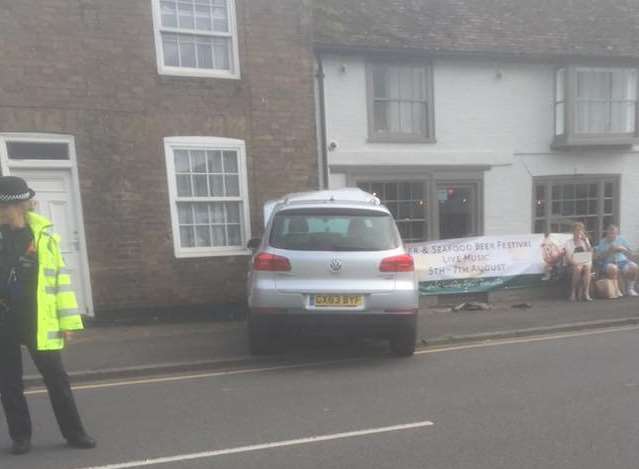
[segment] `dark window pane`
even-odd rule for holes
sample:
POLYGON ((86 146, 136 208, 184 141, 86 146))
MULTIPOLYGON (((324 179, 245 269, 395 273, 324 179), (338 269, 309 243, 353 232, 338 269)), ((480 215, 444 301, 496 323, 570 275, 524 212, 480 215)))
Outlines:
POLYGON ((210 196, 217 197, 221 197, 225 195, 224 182, 224 176, 218 175, 209 176, 210 196))
POLYGON ((170 66, 179 66, 179 57, 177 37, 178 36, 166 34, 162 34, 164 59, 165 65, 170 66))
POLYGON ((195 246, 195 241, 194 230, 192 226, 181 226, 180 229, 180 242, 182 247, 186 248, 195 246))
POLYGON ((561 213, 562 215, 567 216, 575 214, 575 202, 572 200, 568 201, 564 201, 562 205, 562 209, 561 213))
POLYGON ((196 226, 196 247, 207 247, 211 246, 210 228, 207 224, 207 226, 196 226))
POLYGON ((590 184, 589 187, 589 195, 591 198, 598 197, 598 184, 590 184))
POLYGON ((578 184, 576 187, 576 197, 577 199, 582 198, 586 198, 588 195, 588 184, 578 184))
POLYGON ((424 195, 424 184, 420 182, 416 182, 418 183, 412 183, 411 186, 411 195, 413 200, 419 200, 423 199, 424 195))
POLYGON ((191 168, 192 172, 199 173, 204 173, 207 171, 206 160, 206 155, 204 151, 191 151, 191 168))
POLYGON ((608 183, 605 183, 605 197, 613 197, 614 185, 614 184, 610 182, 606 182, 608 183))
POLYGON ((233 151, 225 151, 223 155, 224 159, 224 173, 231 173, 235 174, 239 172, 237 157, 237 153, 233 151))
POLYGON ((209 208, 208 204, 204 203, 198 203, 193 205, 195 216, 195 223, 199 225, 207 225, 210 223, 209 216, 209 208))
POLYGON ((8 157, 11 159, 25 160, 23 159, 48 160, 69 160, 69 148, 67 143, 47 143, 25 142, 8 142, 7 147, 8 157))
POLYGON ((398 200, 397 188, 397 184, 395 183, 386 183, 384 189, 384 198, 385 200, 394 201, 398 200))
POLYGON ((546 208, 545 200, 542 194, 541 198, 538 193, 538 196, 535 202, 536 216, 538 218, 543 217, 545 214, 545 206, 546 208))
POLYGON ((384 101, 378 101, 374 103, 374 108, 373 112, 374 114, 373 119, 375 132, 389 132, 390 130, 388 120, 388 103, 384 101))
POLYGON ((552 188, 552 199, 554 200, 558 200, 562 199, 562 186, 560 185, 553 185, 552 188))
POLYGON ((222 155, 221 151, 215 151, 207 151, 207 157, 208 173, 222 173, 222 155))
POLYGON ((191 183, 191 177, 188 175, 176 175, 177 189, 177 193, 178 197, 190 197, 193 195, 191 183))
POLYGON ((560 215, 561 213, 561 202, 553 202, 552 205, 552 214, 555 215, 560 215))
POLYGON ((190 172, 190 166, 188 152, 185 150, 175 150, 174 153, 175 168, 176 172, 181 173, 186 173, 190 172))
POLYGON ((606 199, 604 202, 604 213, 607 214, 612 214, 613 210, 613 200, 611 199, 606 199))
POLYGON ((410 187, 410 183, 400 183, 399 185, 398 183, 399 189, 399 199, 404 201, 412 199, 411 198, 410 187))
POLYGON ((411 208, 411 204, 406 202, 403 202, 399 204, 399 218, 402 219, 408 219, 410 218, 411 208))
POLYGON ((207 197, 209 194, 209 190, 207 184, 207 175, 193 175, 193 195, 200 197, 207 197))
POLYGON ((387 199, 383 183, 372 183, 371 186, 371 191, 369 191, 378 197, 383 200, 387 199))
POLYGON ((395 219, 399 218, 399 204, 395 202, 391 202, 393 203, 387 203, 385 204, 395 219))
POLYGON ((609 225, 614 224, 615 224, 615 221, 613 216, 607 216, 603 217, 603 222, 602 231, 606 229, 609 225))
POLYGON ((576 193, 575 189, 575 185, 571 184, 565 184, 563 188, 563 198, 566 199, 574 199, 576 193))
POLYGON ((586 230, 586 231, 590 232, 594 232, 596 230, 597 220, 596 218, 590 217, 583 220, 580 220, 585 224, 586 230))
POLYGON ((410 239, 410 224, 408 223, 398 223, 398 228, 402 239, 410 239))
POLYGON ((410 210, 410 217, 414 219, 423 219, 425 215, 424 214, 424 205, 423 201, 413 201, 410 205, 411 209, 410 210))
POLYGON ((546 225, 545 221, 541 220, 539 220, 535 222, 535 233, 545 233, 545 225, 546 225))
POLYGON ((598 212, 599 203, 598 199, 590 199, 588 203, 588 213, 591 214, 597 214, 598 212))
POLYGON ((412 223, 411 235, 411 239, 412 239, 417 242, 419 241, 423 241, 426 239, 425 234, 425 225, 422 223, 412 223))
POLYGON ((188 203, 177 203, 178 211, 178 216, 179 224, 182 225, 193 224, 194 220, 193 215, 193 208, 192 204, 188 203))
POLYGON ((577 215, 586 215, 587 211, 588 205, 586 200, 578 200, 576 203, 576 211, 577 215))
POLYGON ((388 97, 388 91, 386 73, 386 68, 381 66, 375 66, 373 69, 372 75, 374 95, 377 98, 384 98, 388 97))

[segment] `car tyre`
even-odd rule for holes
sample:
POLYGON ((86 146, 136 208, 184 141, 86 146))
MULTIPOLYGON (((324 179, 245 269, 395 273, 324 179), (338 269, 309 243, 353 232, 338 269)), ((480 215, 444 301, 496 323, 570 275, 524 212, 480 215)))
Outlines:
POLYGON ((416 342, 417 336, 416 331, 416 327, 412 327, 402 328, 393 335, 390 340, 390 345, 391 351, 395 356, 402 357, 408 357, 414 354, 416 347, 416 342))
POLYGON ((248 323, 249 347, 250 353, 253 355, 262 355, 270 353, 272 350, 272 343, 269 325, 263 321, 250 317, 248 323))

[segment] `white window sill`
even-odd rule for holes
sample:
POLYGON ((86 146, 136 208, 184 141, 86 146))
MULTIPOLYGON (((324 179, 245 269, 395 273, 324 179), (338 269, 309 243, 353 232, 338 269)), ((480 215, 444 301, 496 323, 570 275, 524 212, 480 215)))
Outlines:
POLYGON ((185 251, 175 252, 175 258, 196 258, 219 257, 246 256, 252 255, 252 251, 248 249, 241 249, 236 249, 223 250, 211 251, 185 251))
POLYGON ((241 80, 240 72, 235 72, 220 70, 201 69, 195 68, 160 66, 158 69, 158 73, 162 76, 192 77, 197 78, 213 78, 224 79, 241 80))

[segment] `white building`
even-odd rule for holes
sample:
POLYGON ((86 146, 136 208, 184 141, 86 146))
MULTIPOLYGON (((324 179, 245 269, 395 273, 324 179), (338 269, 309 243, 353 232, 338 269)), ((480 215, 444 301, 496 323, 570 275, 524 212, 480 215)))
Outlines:
POLYGON ((586 0, 573 0, 575 10, 550 12, 552 4, 560 5, 562 0, 546 1, 548 22, 536 2, 504 0, 501 11, 484 12, 477 1, 454 2, 448 9, 430 8, 440 0, 403 1, 399 2, 326 0, 316 11, 316 45, 319 72, 318 93, 325 145, 326 184, 331 188, 359 186, 380 196, 394 213, 405 240, 412 241, 481 235, 568 231, 573 221, 583 221, 596 241, 608 223, 617 223, 630 243, 639 244, 639 154, 637 124, 637 69, 639 62, 639 38, 637 30, 621 30, 629 16, 639 20, 639 6, 630 12, 609 6, 605 34, 574 12, 586 0), (570 29, 571 35, 552 36, 547 28, 570 29), (532 14, 541 15, 539 24, 524 22, 532 14), (369 22, 368 31, 358 29, 365 20, 355 21, 361 16, 369 22))

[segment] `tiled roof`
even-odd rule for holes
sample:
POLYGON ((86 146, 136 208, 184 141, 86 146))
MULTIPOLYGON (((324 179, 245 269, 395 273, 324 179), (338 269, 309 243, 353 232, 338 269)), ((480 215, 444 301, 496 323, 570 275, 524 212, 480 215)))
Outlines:
POLYGON ((639 59, 639 0, 314 0, 314 38, 316 46, 385 49, 407 49, 433 52, 484 53, 546 57, 583 56, 639 59))

